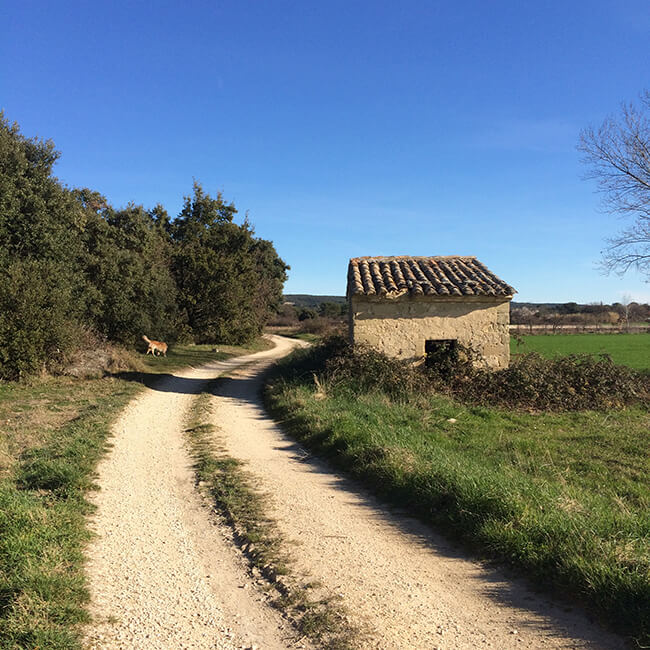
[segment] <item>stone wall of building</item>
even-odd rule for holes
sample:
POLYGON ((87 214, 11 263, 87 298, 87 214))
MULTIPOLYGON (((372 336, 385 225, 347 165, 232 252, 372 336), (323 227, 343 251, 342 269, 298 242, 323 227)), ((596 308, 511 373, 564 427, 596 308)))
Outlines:
POLYGON ((497 369, 507 367, 510 357, 509 338, 509 299, 480 297, 440 298, 405 296, 396 300, 369 299, 361 296, 352 296, 350 311, 350 337, 353 342, 370 345, 393 357, 417 362, 423 360, 425 355, 425 341, 452 339, 479 352, 487 366, 497 369))

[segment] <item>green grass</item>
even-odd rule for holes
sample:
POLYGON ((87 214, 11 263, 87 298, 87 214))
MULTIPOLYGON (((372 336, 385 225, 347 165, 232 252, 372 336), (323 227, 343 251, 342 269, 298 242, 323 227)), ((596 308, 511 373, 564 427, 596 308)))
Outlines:
POLYGON ((89 538, 85 518, 91 509, 83 494, 91 487, 95 465, 104 452, 110 424, 114 416, 137 393, 137 384, 111 379, 78 381, 66 378, 39 380, 35 385, 0 384, 0 420, 3 424, 1 436, 0 485, 0 648, 79 648, 78 626, 88 620, 85 608, 88 597, 83 571, 83 547, 89 538))
POLYGON ((311 343, 315 343, 321 340, 322 336, 316 334, 304 332, 299 332, 294 334, 286 334, 289 338, 293 338, 305 341, 311 343))
POLYGON ((538 584, 584 603, 614 628, 648 645, 650 634, 650 412, 639 407, 607 412, 527 413, 465 406, 443 396, 415 396, 399 403, 380 393, 359 394, 344 387, 316 386, 310 373, 296 378, 290 360, 280 366, 267 387, 266 400, 274 413, 299 440, 329 456, 334 462, 375 489, 382 496, 465 541, 481 554, 507 561, 538 584))
POLYGON ((158 373, 188 366, 198 366, 213 360, 222 360, 233 356, 252 353, 269 349, 274 346, 266 339, 260 338, 245 346, 236 346, 204 344, 196 345, 174 345, 170 347, 166 356, 141 355, 141 359, 148 369, 158 373))
POLYGON ((650 334, 556 334, 526 335, 522 336, 522 343, 518 344, 515 338, 511 338, 511 354, 536 352, 548 358, 559 355, 582 354, 609 354, 615 363, 641 370, 650 370, 650 334))
MULTIPOLYGON (((80 626, 87 621, 88 592, 84 572, 84 548, 89 538, 86 517, 92 511, 85 494, 93 488, 96 464, 106 451, 112 423, 122 409, 142 387, 142 383, 179 367, 248 352, 250 348, 219 348, 220 352, 214 354, 208 346, 180 346, 171 350, 167 358, 141 358, 147 372, 129 373, 129 378, 111 377, 83 380, 65 377, 35 379, 30 383, 0 382, 0 648, 16 650, 30 648, 80 648, 80 626)), ((255 343, 254 349, 267 344, 255 343)))

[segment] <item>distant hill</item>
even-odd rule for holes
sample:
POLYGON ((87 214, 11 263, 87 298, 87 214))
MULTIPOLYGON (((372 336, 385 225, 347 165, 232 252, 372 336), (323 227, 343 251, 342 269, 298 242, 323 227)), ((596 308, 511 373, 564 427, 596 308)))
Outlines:
POLYGON ((319 307, 323 303, 328 303, 326 302, 341 304, 345 304, 346 300, 344 296, 318 295, 302 294, 288 294, 283 297, 285 302, 291 303, 297 307, 319 307))
MULTIPOLYGON (((297 307, 305 307, 316 308, 322 303, 332 302, 330 303, 344 304, 346 300, 345 296, 325 295, 297 294, 286 294, 283 298, 285 302, 289 302, 293 304, 297 307)), ((564 305, 575 305, 576 311, 580 312, 585 311, 593 311, 595 305, 588 305, 572 303, 541 303, 521 302, 513 301, 510 306, 515 309, 527 308, 535 310, 556 310, 564 305)), ((608 305, 600 305, 604 308, 608 305)))

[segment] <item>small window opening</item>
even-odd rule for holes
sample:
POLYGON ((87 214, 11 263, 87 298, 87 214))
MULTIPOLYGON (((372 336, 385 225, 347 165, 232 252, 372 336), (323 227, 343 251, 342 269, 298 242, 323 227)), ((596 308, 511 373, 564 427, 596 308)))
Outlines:
POLYGON ((447 367, 458 362, 458 341, 453 339, 444 339, 440 340, 425 340, 425 365, 428 367, 447 367))

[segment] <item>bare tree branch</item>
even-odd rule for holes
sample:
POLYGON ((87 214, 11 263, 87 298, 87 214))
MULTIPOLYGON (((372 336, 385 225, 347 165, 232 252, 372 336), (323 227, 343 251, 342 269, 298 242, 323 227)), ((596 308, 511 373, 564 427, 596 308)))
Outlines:
POLYGON ((588 168, 584 178, 595 180, 599 191, 603 196, 605 210, 635 219, 633 224, 608 241, 608 247, 603 253, 603 269, 623 273, 636 267, 650 279, 650 91, 646 90, 641 95, 639 105, 623 103, 619 117, 608 117, 597 130, 590 126, 581 132, 577 149, 583 154, 582 160, 588 168))

